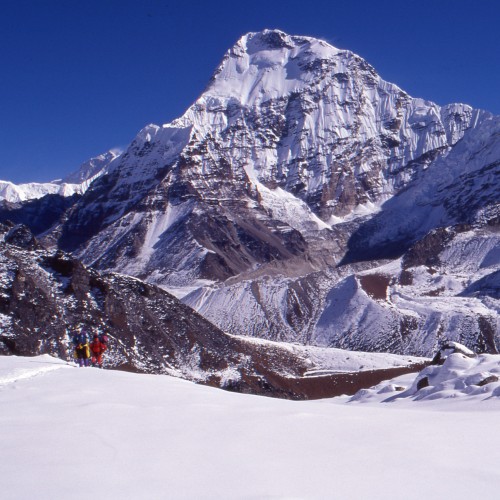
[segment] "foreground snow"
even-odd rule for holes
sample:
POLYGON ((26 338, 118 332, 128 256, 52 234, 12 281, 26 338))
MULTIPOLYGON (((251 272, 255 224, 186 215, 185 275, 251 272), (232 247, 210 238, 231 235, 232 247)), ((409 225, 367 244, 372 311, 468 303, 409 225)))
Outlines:
POLYGON ((487 399, 471 396, 470 400, 399 401, 395 404, 346 404, 347 398, 306 402, 294 402, 230 393, 163 376, 154 376, 76 368, 48 356, 34 358, 0 357, 0 424, 2 497, 12 499, 113 498, 347 498, 351 499, 424 498, 495 498, 500 484, 500 437, 497 432, 500 398, 487 399))

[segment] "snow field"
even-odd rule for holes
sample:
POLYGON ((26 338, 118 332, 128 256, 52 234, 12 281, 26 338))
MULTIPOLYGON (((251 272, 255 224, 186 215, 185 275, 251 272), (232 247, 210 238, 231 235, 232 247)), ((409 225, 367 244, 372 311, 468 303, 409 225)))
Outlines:
POLYGON ((348 398, 306 402, 295 402, 229 393, 169 377, 75 368, 47 356, 32 358, 0 357, 0 424, 2 497, 12 499, 107 498, 190 499, 337 498, 348 499, 427 498, 496 498, 499 485, 500 436, 492 430, 497 428, 499 404, 494 401, 479 403, 472 412, 459 406, 450 406, 450 401, 373 405, 344 404, 348 398), (11 375, 17 371, 34 375, 22 380, 11 375), (46 372, 48 366, 59 368, 46 372))

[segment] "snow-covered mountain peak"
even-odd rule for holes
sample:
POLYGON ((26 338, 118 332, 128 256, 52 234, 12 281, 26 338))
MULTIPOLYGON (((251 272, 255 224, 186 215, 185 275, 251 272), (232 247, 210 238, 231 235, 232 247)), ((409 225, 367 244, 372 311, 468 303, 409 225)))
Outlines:
MULTIPOLYGON (((364 317, 377 319, 385 336, 377 348, 393 333, 404 332, 402 343, 392 349, 427 352, 432 341, 424 346, 410 346, 436 311, 422 313, 420 324, 410 314, 394 312, 392 306, 375 302, 392 300, 388 290, 399 292, 398 283, 408 278, 398 266, 393 286, 388 274, 349 278, 349 268, 330 269, 342 260, 348 247, 353 262, 366 259, 367 249, 379 248, 389 233, 412 244, 415 232, 401 232, 402 225, 418 229, 429 219, 430 207, 437 207, 432 220, 441 220, 444 198, 436 189, 452 185, 458 168, 467 165, 480 173, 495 162, 495 128, 484 124, 491 116, 462 104, 439 105, 420 98, 413 98, 394 84, 384 81, 366 61, 350 51, 338 49, 321 40, 270 30, 245 35, 227 52, 204 93, 180 118, 162 125, 147 124, 121 156, 114 161, 50 234, 63 249, 75 252, 87 264, 135 276, 179 293, 215 283, 214 288, 191 296, 198 310, 208 315, 217 310, 214 320, 224 329, 282 339, 345 342, 344 331, 365 331, 348 304, 359 304, 364 317), (351 297, 340 314, 322 315, 329 290, 340 299, 351 297), (377 224, 394 204, 395 195, 405 192, 385 225, 377 224), (408 204, 409 197, 427 202, 421 211, 408 204), (483 134, 488 153, 481 153, 476 134, 483 134), (325 317, 330 322, 322 331, 316 322, 325 317), (330 328, 333 316, 343 328, 330 328), (266 273, 281 277, 265 282, 266 273), (430 199, 421 189, 440 195, 430 199), (376 299, 364 290, 374 288, 376 299), (367 226, 370 216, 376 227, 367 226)), ((498 210, 489 200, 497 200, 494 179, 484 179, 491 186, 475 212, 480 219, 498 210)), ((474 332, 488 332, 491 324, 485 307, 481 309, 481 320, 470 329, 474 332)), ((458 209, 473 205, 454 195, 447 206, 458 209)), ((351 334, 348 347, 375 346, 351 334)), ((456 177, 455 194, 470 186, 456 177)), ((437 294, 441 287, 428 285, 422 293, 437 294)), ((464 326, 468 318, 456 312, 464 326)))
POLYGON ((247 49, 253 48, 255 51, 264 50, 279 50, 285 48, 292 48, 296 46, 298 42, 306 43, 309 38, 299 37, 293 37, 282 31, 277 29, 266 29, 260 32, 251 32, 245 35, 240 39, 239 44, 243 43, 248 52, 252 51, 247 49))
POLYGON ((216 71, 206 92, 210 96, 228 99, 235 98, 242 104, 249 105, 264 102, 269 99, 283 97, 293 92, 299 91, 315 80, 321 67, 333 62, 338 56, 347 57, 352 56, 352 52, 339 50, 325 42, 314 38, 301 36, 291 36, 278 30, 266 30, 244 35, 226 54, 216 71))
MULTIPOLYGON (((343 51, 332 46, 325 41, 313 37, 289 35, 279 30, 272 30, 268 29, 260 32, 252 32, 245 35, 238 41, 235 47, 238 47, 250 56, 260 53, 279 52, 283 54, 291 54, 293 58, 299 56, 304 57, 311 56, 322 57, 326 59, 333 57, 340 53, 351 53, 348 51, 343 51)), ((234 53, 236 52, 233 47, 230 52, 234 53)))

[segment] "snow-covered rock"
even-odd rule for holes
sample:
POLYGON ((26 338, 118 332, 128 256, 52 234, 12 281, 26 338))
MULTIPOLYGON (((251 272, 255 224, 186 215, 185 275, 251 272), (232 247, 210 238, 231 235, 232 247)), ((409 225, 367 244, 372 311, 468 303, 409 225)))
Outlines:
POLYGON ((472 227, 497 226, 500 219, 499 197, 500 155, 500 117, 490 117, 467 132, 462 139, 445 155, 437 159, 409 185, 407 189, 397 194, 385 203, 380 212, 365 222, 354 232, 348 244, 348 250, 344 260, 349 261, 360 259, 392 257, 396 253, 401 253, 432 230, 450 226, 472 227))
POLYGON ((349 401, 366 402, 385 402, 420 401, 432 401, 446 399, 480 402, 500 396, 500 355, 483 354, 477 355, 463 345, 453 342, 448 342, 443 345, 434 359, 432 364, 421 371, 417 376, 407 375, 380 384, 370 389, 364 389, 355 394, 349 401))

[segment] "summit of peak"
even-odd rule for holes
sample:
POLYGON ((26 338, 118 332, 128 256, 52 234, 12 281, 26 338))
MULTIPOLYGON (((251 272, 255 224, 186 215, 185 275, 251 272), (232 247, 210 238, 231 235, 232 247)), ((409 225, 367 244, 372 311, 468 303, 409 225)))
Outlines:
POLYGON ((260 32, 253 32, 248 34, 243 38, 246 38, 247 46, 252 44, 255 48, 266 49, 279 49, 286 48, 290 49, 294 47, 295 44, 291 36, 282 31, 274 29, 267 29, 260 32))
POLYGON ((226 99, 235 98, 246 105, 289 94, 309 86, 312 82, 327 76, 324 66, 326 61, 330 61, 334 64, 351 52, 339 50, 322 40, 310 37, 291 35, 276 29, 267 29, 259 32, 251 32, 241 37, 235 45, 227 52, 212 78, 205 96, 220 97, 226 99))
POLYGON ((265 29, 258 32, 250 32, 242 36, 234 46, 237 47, 248 53, 252 53, 265 50, 281 50, 286 49, 291 50, 305 46, 307 44, 311 45, 318 44, 324 47, 328 47, 336 51, 336 49, 325 41, 317 38, 306 36, 290 35, 278 29, 265 29))

